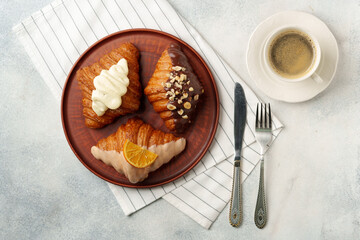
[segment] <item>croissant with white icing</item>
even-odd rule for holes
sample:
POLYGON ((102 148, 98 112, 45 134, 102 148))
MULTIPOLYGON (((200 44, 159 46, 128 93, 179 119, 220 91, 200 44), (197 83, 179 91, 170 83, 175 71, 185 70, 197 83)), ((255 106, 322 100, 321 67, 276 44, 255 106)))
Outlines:
POLYGON ((118 48, 114 49, 107 54, 101 57, 98 62, 86 67, 79 69, 76 74, 76 77, 82 92, 82 96, 83 114, 85 118, 85 125, 90 128, 100 128, 113 122, 119 116, 135 112, 139 109, 141 94, 141 85, 139 79, 139 51, 132 43, 124 43, 118 48), (94 82, 95 77, 99 76, 102 70, 108 70, 119 62, 123 58, 126 60, 128 68, 128 74, 129 84, 127 87, 126 93, 120 98, 122 102, 119 108, 115 109, 107 109, 105 113, 101 116, 98 116, 94 111, 92 107, 92 93, 95 89, 94 82))
POLYGON ((101 160, 106 164, 115 168, 116 171, 126 176, 131 183, 135 183, 140 182, 147 178, 149 173, 158 169, 164 164, 168 163, 172 158, 180 153, 184 150, 186 143, 185 138, 179 138, 169 133, 165 133, 160 130, 156 130, 138 118, 132 118, 127 121, 127 123, 120 126, 117 131, 109 136, 98 141, 97 145, 91 148, 91 152, 95 158, 101 160), (126 140, 127 140, 149 150, 150 151, 156 153, 158 156, 154 162, 150 166, 143 168, 137 168, 128 163, 124 157, 123 152, 123 148, 126 140))

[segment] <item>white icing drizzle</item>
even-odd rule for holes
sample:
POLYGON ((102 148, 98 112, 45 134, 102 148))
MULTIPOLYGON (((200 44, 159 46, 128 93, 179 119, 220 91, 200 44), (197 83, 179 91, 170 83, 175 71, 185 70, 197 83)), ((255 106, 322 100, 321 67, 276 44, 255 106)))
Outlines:
POLYGON ((122 102, 121 97, 126 94, 129 83, 128 74, 128 65, 126 59, 122 58, 116 65, 111 66, 109 70, 102 70, 100 74, 96 77, 95 77, 93 82, 96 89, 92 91, 92 108, 97 115, 101 116, 105 113, 107 109, 116 109, 120 107, 122 102))
POLYGON ((137 168, 128 163, 124 157, 122 150, 120 153, 115 151, 116 150, 108 151, 102 150, 95 146, 91 147, 91 152, 95 158, 101 160, 106 164, 115 168, 116 171, 123 174, 128 178, 131 183, 135 183, 140 182, 147 178, 149 173, 158 169, 164 164, 168 163, 172 158, 180 153, 184 150, 186 143, 186 139, 182 138, 176 141, 172 141, 162 145, 154 145, 149 147, 148 150, 157 154, 158 156, 153 164, 145 168, 137 168))

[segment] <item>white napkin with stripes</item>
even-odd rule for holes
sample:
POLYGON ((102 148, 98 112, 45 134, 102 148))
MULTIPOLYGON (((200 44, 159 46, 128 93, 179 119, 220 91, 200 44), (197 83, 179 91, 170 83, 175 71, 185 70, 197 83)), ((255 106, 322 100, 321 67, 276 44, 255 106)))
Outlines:
MULTIPOLYGON (((235 82, 240 82, 245 91, 248 104, 248 117, 244 140, 243 158, 241 165, 243 182, 258 163, 259 157, 257 145, 254 136, 254 108, 259 100, 253 92, 205 41, 190 24, 178 14, 166 0, 145 1, 141 0, 56 0, 17 25, 12 28, 25 48, 36 68, 56 98, 60 102, 62 90, 67 74, 81 53, 98 40, 107 35, 118 31, 130 28, 148 28, 157 29, 175 35, 189 44, 204 58, 214 75, 220 95, 220 119, 217 133, 209 150, 201 161, 189 172, 183 177, 171 183, 157 187, 145 189, 126 188, 111 184, 109 186, 127 216, 160 198, 164 199, 189 216, 205 228, 209 228, 229 201, 231 193, 233 162, 232 156, 234 143, 233 136, 233 94, 235 82)), ((283 126, 274 115, 273 122, 275 128, 273 141, 277 137, 283 126)))

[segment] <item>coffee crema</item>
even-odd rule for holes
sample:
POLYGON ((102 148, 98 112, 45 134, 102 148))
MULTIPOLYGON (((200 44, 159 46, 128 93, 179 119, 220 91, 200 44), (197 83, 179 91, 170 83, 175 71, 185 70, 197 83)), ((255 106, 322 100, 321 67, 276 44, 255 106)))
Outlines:
POLYGON ((316 49, 310 37, 306 34, 302 32, 295 30, 289 30, 279 34, 270 44, 269 53, 268 53, 270 64, 276 73, 285 78, 294 79, 301 77, 311 70, 313 66, 314 60, 316 57, 316 49))

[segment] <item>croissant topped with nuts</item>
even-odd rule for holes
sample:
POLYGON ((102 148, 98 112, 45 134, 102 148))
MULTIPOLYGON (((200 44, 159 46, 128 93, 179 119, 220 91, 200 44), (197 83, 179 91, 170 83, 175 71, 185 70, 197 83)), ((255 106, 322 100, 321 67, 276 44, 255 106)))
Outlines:
POLYGON ((85 125, 90 128, 100 128, 113 122, 115 118, 125 114, 132 113, 138 110, 140 105, 141 91, 141 85, 139 79, 139 65, 138 61, 139 57, 139 51, 132 43, 124 43, 118 48, 101 57, 99 61, 89 66, 79 69, 76 74, 76 77, 82 92, 82 96, 83 114, 85 118, 85 125), (94 79, 101 74, 103 70, 109 70, 112 66, 117 65, 121 59, 126 59, 128 71, 127 76, 129 80, 127 88, 126 86, 125 94, 121 96, 121 106, 115 109, 107 109, 103 115, 99 116, 93 109, 93 104, 92 95, 95 88, 94 83, 94 79))
POLYGON ((189 125, 195 116, 196 108, 200 98, 204 91, 202 86, 185 55, 178 44, 170 44, 168 48, 163 52, 157 63, 155 70, 146 87, 144 92, 156 112, 158 112, 169 130, 179 133, 184 131, 189 125))

